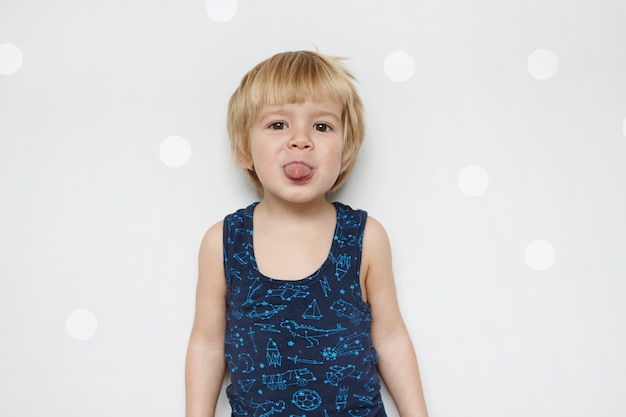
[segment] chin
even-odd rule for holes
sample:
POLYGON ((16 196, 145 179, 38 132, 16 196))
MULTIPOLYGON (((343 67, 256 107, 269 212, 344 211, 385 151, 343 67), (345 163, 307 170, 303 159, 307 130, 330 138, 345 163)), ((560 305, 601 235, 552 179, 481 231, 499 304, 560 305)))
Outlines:
POLYGON ((282 193, 284 194, 274 195, 278 198, 288 203, 295 204, 305 204, 310 203, 316 201, 320 199, 325 199, 325 193, 313 193, 305 190, 300 191, 296 190, 297 191, 282 193))

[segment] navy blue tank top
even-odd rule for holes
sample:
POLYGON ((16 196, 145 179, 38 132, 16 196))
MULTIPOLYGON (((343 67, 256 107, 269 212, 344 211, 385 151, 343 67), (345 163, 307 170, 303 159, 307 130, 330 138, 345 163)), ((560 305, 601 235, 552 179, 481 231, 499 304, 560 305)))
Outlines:
POLYGON ((299 417, 363 416, 386 417, 380 394, 380 383, 376 373, 377 354, 371 342, 370 331, 371 316, 369 305, 362 300, 359 276, 362 248, 362 240, 367 213, 335 202, 337 217, 334 237, 328 258, 316 272, 306 278, 290 281, 273 279, 260 273, 254 256, 253 239, 253 221, 255 203, 226 217, 224 223, 224 262, 227 285, 227 326, 225 336, 225 357, 231 372, 231 383, 226 390, 233 416, 264 417, 274 416, 299 417))

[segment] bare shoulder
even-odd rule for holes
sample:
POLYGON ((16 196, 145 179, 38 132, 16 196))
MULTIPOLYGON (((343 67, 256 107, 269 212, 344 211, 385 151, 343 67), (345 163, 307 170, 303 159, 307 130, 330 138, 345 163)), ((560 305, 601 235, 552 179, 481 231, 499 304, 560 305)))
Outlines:
POLYGON ((209 228, 202 239, 199 252, 199 273, 201 279, 208 275, 212 277, 217 276, 222 279, 223 275, 223 221, 219 221, 209 228))
POLYGON ((200 252, 201 254, 206 251, 212 251, 217 250, 221 252, 223 244, 222 240, 223 238, 223 220, 216 223, 209 228, 204 235, 201 243, 200 252))
POLYGON ((365 301, 376 304, 375 299, 381 299, 380 295, 388 291, 381 291, 381 287, 389 288, 393 288, 393 279, 391 255, 391 250, 387 232, 381 223, 373 217, 368 217, 364 230, 360 276, 362 294, 365 301))
POLYGON ((196 311, 190 344, 205 346, 220 346, 223 342, 226 317, 226 295, 227 291, 224 272, 223 259, 222 226, 224 222, 219 222, 209 228, 202 239, 198 259, 198 275, 196 293, 196 311))
POLYGON ((390 244, 387 232, 382 224, 376 219, 370 216, 368 216, 364 231, 363 242, 363 259, 367 262, 380 260, 380 257, 385 257, 390 256, 390 244))

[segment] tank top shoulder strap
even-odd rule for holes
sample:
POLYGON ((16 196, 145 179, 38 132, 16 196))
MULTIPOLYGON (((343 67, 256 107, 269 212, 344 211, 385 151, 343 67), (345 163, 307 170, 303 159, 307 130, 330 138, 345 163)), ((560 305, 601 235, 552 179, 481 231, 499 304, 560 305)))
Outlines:
POLYGON ((348 262, 348 256, 355 271, 359 271, 361 262, 362 246, 363 235, 367 217, 367 212, 362 210, 356 210, 347 205, 336 202, 334 204, 337 211, 337 225, 331 255, 340 262, 348 262))
POLYGON ((334 203, 337 211, 337 230, 335 238, 340 248, 357 245, 362 250, 362 242, 363 234, 367 218, 367 212, 363 210, 356 210, 347 205, 337 202, 334 203))
POLYGON ((241 275, 244 270, 251 268, 252 242, 253 225, 252 220, 254 209, 258 202, 255 202, 247 207, 225 216, 223 226, 223 249, 225 277, 229 288, 233 274, 241 275))

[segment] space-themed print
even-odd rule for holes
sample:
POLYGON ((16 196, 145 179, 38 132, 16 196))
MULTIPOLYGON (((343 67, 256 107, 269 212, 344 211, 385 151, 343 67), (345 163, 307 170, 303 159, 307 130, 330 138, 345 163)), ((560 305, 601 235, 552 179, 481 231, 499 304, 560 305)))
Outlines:
POLYGON ((371 342, 370 331, 371 314, 369 305, 363 301, 359 279, 363 232, 367 216, 366 212, 352 209, 340 203, 334 203, 338 216, 332 245, 328 258, 312 276, 296 280, 276 280, 261 274, 256 264, 253 247, 253 221, 255 203, 226 217, 224 224, 224 261, 228 290, 227 326, 225 336, 225 358, 231 373, 231 382, 226 391, 232 410, 232 416, 265 417, 273 416, 296 417, 330 417, 334 416, 371 417, 386 417, 380 394, 380 383, 376 374, 377 354, 371 342))

